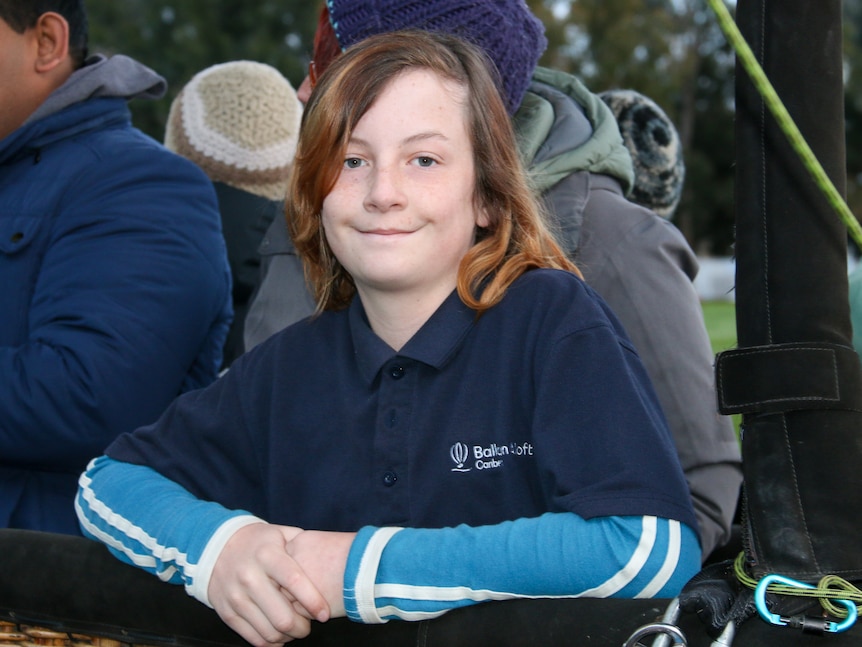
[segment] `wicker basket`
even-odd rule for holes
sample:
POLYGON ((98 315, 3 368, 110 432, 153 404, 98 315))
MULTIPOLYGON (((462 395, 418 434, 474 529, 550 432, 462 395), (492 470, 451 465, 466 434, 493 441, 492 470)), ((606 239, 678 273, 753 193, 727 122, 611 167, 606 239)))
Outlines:
POLYGON ((0 647, 150 647, 143 645, 135 645, 113 639, 90 635, 75 633, 59 632, 41 627, 18 624, 0 620, 0 647))

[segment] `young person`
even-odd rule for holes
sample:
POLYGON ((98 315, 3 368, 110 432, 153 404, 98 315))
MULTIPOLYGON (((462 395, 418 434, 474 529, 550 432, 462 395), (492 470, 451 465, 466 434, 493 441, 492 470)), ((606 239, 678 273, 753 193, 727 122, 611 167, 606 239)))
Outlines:
MULTIPOLYGON (((327 0, 316 34, 311 72, 319 76, 343 49, 373 34, 412 28, 456 34, 480 46, 499 70, 499 87, 516 130, 521 155, 557 229, 563 249, 580 266, 586 280, 610 306, 625 327, 640 354, 665 412, 693 498, 705 557, 728 540, 742 480, 740 450, 730 419, 717 414, 712 353, 694 280, 698 270, 697 258, 677 228, 665 219, 625 198, 633 184, 632 162, 610 108, 573 76, 536 65, 546 45, 543 26, 522 0, 327 0)), ((301 267, 283 221, 274 220, 261 245, 262 279, 251 301, 245 325, 245 350, 311 312, 301 267)), ((296 91, 302 101, 308 97, 312 73, 296 91)))
POLYGON ((164 79, 128 56, 87 56, 87 21, 82 0, 0 0, 0 273, 4 281, 0 309, 0 527, 79 534, 73 503, 81 470, 118 435, 154 421, 179 393, 210 384, 216 377, 231 316, 230 277, 213 186, 200 170, 132 127, 127 102, 134 98, 159 98, 167 88, 164 79))
POLYGON ((254 645, 278 644, 309 633, 309 620, 344 615, 361 622, 424 619, 475 602, 518 597, 674 595, 699 568, 700 551, 689 494, 664 418, 643 367, 617 320, 580 276, 549 233, 521 166, 511 125, 485 60, 477 49, 449 35, 401 31, 367 39, 340 57, 322 77, 305 110, 287 204, 292 233, 317 298, 318 315, 292 325, 244 356, 212 387, 179 397, 157 424, 120 438, 81 477, 77 506, 84 533, 106 543, 118 557, 184 586, 254 645))

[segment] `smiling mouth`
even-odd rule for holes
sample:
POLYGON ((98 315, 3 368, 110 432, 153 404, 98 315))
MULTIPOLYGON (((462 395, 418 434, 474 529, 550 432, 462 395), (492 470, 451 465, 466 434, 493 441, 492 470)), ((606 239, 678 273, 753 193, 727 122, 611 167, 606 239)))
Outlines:
POLYGON ((412 231, 408 230, 374 229, 376 230, 371 230, 361 231, 362 234, 380 236, 392 236, 405 235, 413 233, 412 231))

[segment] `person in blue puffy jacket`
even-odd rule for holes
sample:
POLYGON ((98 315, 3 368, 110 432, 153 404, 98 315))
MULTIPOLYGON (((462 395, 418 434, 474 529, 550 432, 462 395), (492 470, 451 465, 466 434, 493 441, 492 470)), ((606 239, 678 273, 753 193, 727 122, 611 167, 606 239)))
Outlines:
POLYGON ((84 466, 118 435, 155 420, 178 394, 215 381, 231 316, 230 277, 212 182, 194 165, 132 127, 126 101, 136 97, 159 98, 167 88, 163 77, 125 56, 87 56, 87 22, 81 0, 0 0, 0 218, 0 276, 4 278, 0 307, 0 526, 79 534, 73 504, 77 478, 84 466))

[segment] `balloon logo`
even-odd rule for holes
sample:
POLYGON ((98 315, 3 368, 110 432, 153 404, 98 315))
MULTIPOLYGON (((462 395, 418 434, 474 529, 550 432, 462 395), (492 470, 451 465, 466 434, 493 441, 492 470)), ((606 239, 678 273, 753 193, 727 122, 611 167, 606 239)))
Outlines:
POLYGON ((452 471, 463 472, 470 471, 471 468, 467 467, 465 469, 465 463, 469 456, 469 450, 468 446, 459 442, 451 446, 450 451, 450 456, 456 467, 452 468, 452 471))

